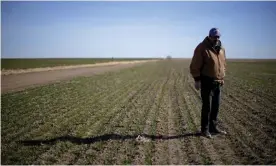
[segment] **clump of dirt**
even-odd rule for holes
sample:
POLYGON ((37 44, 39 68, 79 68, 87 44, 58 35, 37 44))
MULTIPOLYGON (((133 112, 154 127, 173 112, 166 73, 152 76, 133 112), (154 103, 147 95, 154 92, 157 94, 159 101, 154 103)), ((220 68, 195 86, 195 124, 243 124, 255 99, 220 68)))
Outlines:
POLYGON ((138 142, 149 142, 152 141, 148 138, 138 135, 135 140, 138 142))

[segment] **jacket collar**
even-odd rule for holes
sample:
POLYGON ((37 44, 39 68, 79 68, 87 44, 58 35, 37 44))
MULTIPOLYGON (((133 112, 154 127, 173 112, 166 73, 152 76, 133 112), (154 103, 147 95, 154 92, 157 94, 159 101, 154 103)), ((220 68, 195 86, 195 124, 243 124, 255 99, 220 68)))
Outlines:
MULTIPOLYGON (((203 40, 203 44, 207 46, 209 48, 218 53, 219 53, 219 50, 217 51, 212 44, 208 36, 204 38, 206 39, 203 40)), ((219 44, 218 46, 221 48, 221 42, 222 41, 218 40, 219 44)))

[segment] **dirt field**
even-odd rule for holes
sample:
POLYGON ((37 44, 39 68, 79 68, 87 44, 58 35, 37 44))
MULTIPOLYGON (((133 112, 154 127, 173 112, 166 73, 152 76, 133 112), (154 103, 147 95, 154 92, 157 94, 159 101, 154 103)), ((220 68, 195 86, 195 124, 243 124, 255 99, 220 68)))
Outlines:
MULTIPOLYGON (((142 63, 152 61, 158 61, 156 60, 138 60, 126 61, 128 60, 122 61, 102 62, 95 62, 91 64, 76 64, 74 65, 66 64, 66 60, 67 59, 63 60, 65 64, 63 65, 55 64, 51 64, 56 66, 49 66, 43 67, 43 64, 36 64, 36 66, 28 66, 28 64, 25 65, 27 66, 24 66, 29 68, 16 69, 18 68, 4 69, 1 70, 1 75, 7 75, 31 73, 37 72, 52 71, 61 70, 76 69, 92 67, 98 67, 109 66, 131 64, 142 63), (41 65, 40 67, 35 67, 38 66, 41 65)), ((22 61, 20 64, 24 62, 25 61, 27 61, 26 63, 32 63, 27 60, 22 60, 22 61)), ((85 60, 79 61, 75 60, 80 63, 84 61, 85 60)), ((43 60, 39 60, 40 63, 43 63, 43 60)), ((73 60, 75 59, 72 59, 73 63, 74 61, 73 60)), ((47 58, 45 61, 47 62, 47 58)), ((6 62, 2 62, 3 64, 6 62)), ((54 59, 53 62, 55 62, 54 59)), ((16 65, 16 64, 17 63, 13 64, 16 65)))
POLYGON ((59 81, 71 79, 78 76, 91 76, 97 74, 101 74, 105 72, 120 70, 142 64, 151 61, 127 61, 125 62, 112 62, 93 64, 84 65, 66 66, 60 66, 48 68, 34 68, 22 70, 8 70, 2 71, 1 76, 2 77, 1 84, 1 93, 13 92, 22 90, 28 88, 40 86, 46 84, 53 83, 59 81))
POLYGON ((1 58, 1 71, 3 71, 8 74, 15 69, 18 71, 23 71, 25 72, 29 70, 27 69, 32 69, 36 68, 36 70, 40 70, 41 68, 45 69, 50 70, 54 68, 62 68, 67 67, 65 68, 79 67, 79 65, 84 66, 89 66, 100 65, 110 63, 114 63, 112 64, 124 62, 128 63, 129 62, 140 61, 157 60, 161 60, 159 59, 135 58, 10 58, 12 59, 6 58, 1 58))
POLYGON ((12 93, 2 94, 1 127, 1 164, 130 164, 250 164, 276 164, 276 90, 275 86, 276 80, 276 74, 275 63, 260 62, 256 63, 232 62, 228 64, 227 77, 222 92, 221 106, 219 116, 219 125, 229 133, 228 135, 215 135, 213 139, 208 139, 199 135, 200 123, 200 112, 201 106, 199 92, 194 89, 193 80, 188 72, 189 62, 179 60, 152 62, 126 69, 88 77, 78 77, 56 83, 12 93))

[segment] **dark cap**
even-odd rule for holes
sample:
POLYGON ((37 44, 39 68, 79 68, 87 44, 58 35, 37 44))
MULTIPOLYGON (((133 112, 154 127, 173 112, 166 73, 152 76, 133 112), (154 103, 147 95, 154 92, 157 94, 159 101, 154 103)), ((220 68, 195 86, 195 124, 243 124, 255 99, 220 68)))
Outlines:
POLYGON ((219 38, 221 35, 221 34, 218 28, 212 28, 209 32, 209 36, 212 37, 218 36, 219 38))

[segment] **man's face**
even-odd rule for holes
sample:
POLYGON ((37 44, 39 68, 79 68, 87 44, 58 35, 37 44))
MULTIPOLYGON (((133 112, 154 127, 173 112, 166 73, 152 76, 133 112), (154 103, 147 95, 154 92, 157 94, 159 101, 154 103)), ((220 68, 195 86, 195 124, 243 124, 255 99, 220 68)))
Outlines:
POLYGON ((214 42, 214 44, 217 43, 220 38, 219 36, 211 36, 209 37, 213 44, 214 42))

